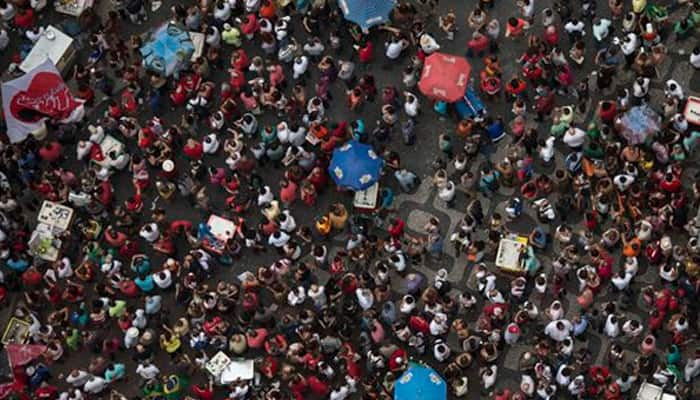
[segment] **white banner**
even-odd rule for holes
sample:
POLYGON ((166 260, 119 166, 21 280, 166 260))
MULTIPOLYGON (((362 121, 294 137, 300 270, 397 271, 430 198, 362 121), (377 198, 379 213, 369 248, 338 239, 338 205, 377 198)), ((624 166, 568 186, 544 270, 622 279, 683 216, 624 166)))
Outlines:
POLYGON ((7 128, 7 135, 12 143, 20 142, 33 132, 42 127, 45 120, 50 119, 65 123, 79 121, 85 113, 82 100, 74 98, 57 69, 51 60, 47 59, 42 63, 21 77, 11 81, 3 83, 1 89, 3 110, 7 128))

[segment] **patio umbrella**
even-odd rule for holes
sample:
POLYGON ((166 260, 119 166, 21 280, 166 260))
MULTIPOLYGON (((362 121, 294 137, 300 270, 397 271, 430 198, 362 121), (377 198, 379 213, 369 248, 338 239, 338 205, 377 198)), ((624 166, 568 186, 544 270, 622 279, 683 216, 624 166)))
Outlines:
POLYGON ((374 151, 371 146, 355 141, 351 141, 334 150, 328 170, 337 185, 357 191, 365 190, 378 181, 379 174, 384 162, 374 151))
POLYGON ((194 52, 194 45, 188 33, 184 28, 173 23, 168 23, 159 28, 145 44, 141 47, 140 52, 143 57, 143 63, 147 68, 167 76, 171 75, 178 70, 189 61, 194 52))
POLYGON ((447 397, 447 387, 445 381, 432 368, 415 363, 411 363, 408 368, 401 376, 395 384, 394 395, 394 400, 445 400, 447 397))
POLYGON ((621 134, 627 141, 631 145, 641 144, 646 142, 648 138, 654 136, 660 129, 660 116, 647 105, 633 107, 619 118, 618 122, 621 134))
POLYGON ((391 12, 395 5, 395 0, 338 0, 338 4, 342 11, 345 18, 350 21, 358 25, 364 30, 387 21, 391 12))
POLYGON ((434 53, 426 58, 419 84, 419 88, 422 93, 428 97, 438 100, 449 102, 455 102, 463 97, 468 86, 471 69, 471 65, 464 57, 451 55, 443 53, 434 53))

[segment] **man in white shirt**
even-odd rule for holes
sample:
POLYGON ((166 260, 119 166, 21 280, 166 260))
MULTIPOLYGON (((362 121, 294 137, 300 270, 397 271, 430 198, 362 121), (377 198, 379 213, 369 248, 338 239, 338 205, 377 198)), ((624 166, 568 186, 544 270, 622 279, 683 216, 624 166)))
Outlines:
POLYGON ((136 369, 136 373, 142 378, 147 381, 154 379, 161 373, 158 367, 151 363, 140 363, 136 369))
POLYGON ((172 284, 172 274, 170 270, 166 269, 154 274, 153 275, 154 283, 161 289, 165 289, 169 288, 172 284))
POLYGON ((696 46, 698 47, 695 47, 690 55, 689 61, 692 66, 696 69, 700 69, 700 46, 696 46))
MULTIPOLYGON (((640 42, 638 36, 634 33, 630 32, 621 40, 620 47, 622 52, 626 58, 626 62, 627 66, 631 66, 635 59, 637 50, 640 46, 640 42)), ((617 41, 617 39, 614 40, 617 41)))
POLYGON ((456 189, 455 185, 452 181, 448 181, 447 184, 438 190, 438 197, 445 202, 448 208, 453 208, 456 196, 456 189))
POLYGON ((215 48, 220 48, 221 37, 219 29, 215 26, 212 25, 207 28, 206 32, 205 41, 208 46, 215 48))
POLYGON ((546 325, 544 332, 549 337, 553 340, 557 342, 561 342, 565 340, 570 335, 573 330, 573 326, 570 321, 564 319, 552 321, 546 325))
POLYGON ((683 89, 677 81, 673 79, 670 79, 666 81, 664 93, 665 92, 666 97, 667 96, 673 97, 682 102, 685 98, 684 94, 683 89))
POLYGON ((564 26, 564 28, 568 35, 570 43, 574 43, 582 39, 585 34, 585 24, 581 21, 575 18, 571 18, 564 26))
POLYGON ((74 387, 78 387, 82 386, 89 380, 91 376, 88 372, 81 370, 73 369, 70 373, 66 378, 66 382, 74 387))
POLYGON ((289 242, 290 238, 290 237, 286 232, 280 231, 275 231, 268 239, 268 244, 269 244, 277 248, 281 248, 289 242))
POLYGON ((554 152, 554 145, 556 138, 555 136, 550 136, 545 140, 540 142, 540 146, 539 155, 542 160, 544 165, 549 165, 554 157, 555 153, 554 152))
POLYGON ((404 106, 404 110, 407 115, 412 118, 416 118, 419 112, 420 104, 416 96, 410 92, 404 92, 405 99, 404 106))
POLYGON ((650 79, 645 77, 639 77, 634 81, 633 88, 633 95, 636 99, 643 100, 648 97, 649 91, 650 79))
POLYGON ((596 18, 596 19, 592 28, 593 32, 593 35, 596 40, 596 44, 600 46, 605 39, 609 36, 610 32, 610 28, 612 24, 612 21, 606 18, 596 18))
POLYGON ((372 291, 366 288, 356 288, 355 292, 358 302, 358 303, 363 310, 368 310, 373 306, 374 298, 372 291))
POLYGON ((384 44, 386 48, 385 53, 386 57, 390 60, 396 60, 400 57, 402 52, 408 45, 405 39, 398 40, 394 39, 384 44))
POLYGON ((226 22, 230 19, 231 15, 231 8, 228 3, 224 1, 219 1, 216 6, 213 13, 215 19, 220 22, 226 22))
POLYGON ((305 52, 315 59, 321 56, 325 50, 325 47, 321 41, 319 37, 313 37, 311 41, 306 43, 303 47, 304 52, 305 52))
POLYGON ((294 59, 293 70, 293 80, 297 80, 304 76, 308 68, 309 62, 308 57, 304 55, 300 55, 294 59))
POLYGON ((295 219, 291 214, 290 210, 283 210, 277 219, 279 219, 280 229, 285 232, 290 233, 295 232, 297 225, 295 219))
POLYGON ((585 131, 579 128, 575 127, 570 127, 566 132, 562 140, 572 151, 578 151, 583 145, 585 141, 586 133, 585 131))
POLYGON ((103 378, 98 376, 93 376, 83 385, 83 391, 90 394, 98 394, 105 390, 108 385, 107 381, 103 378))
POLYGON ((139 234, 142 238, 150 243, 157 241, 160 235, 158 226, 154 221, 143 226, 140 231, 139 234))
POLYGON ((435 343, 433 350, 433 354, 435 358, 438 362, 444 362, 450 357, 451 353, 450 348, 445 344, 443 340, 438 339, 435 343))

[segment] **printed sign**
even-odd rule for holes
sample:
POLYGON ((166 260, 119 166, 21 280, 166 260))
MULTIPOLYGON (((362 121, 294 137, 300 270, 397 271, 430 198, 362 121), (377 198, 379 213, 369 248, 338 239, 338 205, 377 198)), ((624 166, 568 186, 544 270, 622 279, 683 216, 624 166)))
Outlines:
POLYGON ((44 201, 37 218, 38 222, 50 226, 55 233, 57 231, 62 232, 68 230, 72 221, 73 215, 73 209, 69 207, 56 203, 48 201, 44 201))

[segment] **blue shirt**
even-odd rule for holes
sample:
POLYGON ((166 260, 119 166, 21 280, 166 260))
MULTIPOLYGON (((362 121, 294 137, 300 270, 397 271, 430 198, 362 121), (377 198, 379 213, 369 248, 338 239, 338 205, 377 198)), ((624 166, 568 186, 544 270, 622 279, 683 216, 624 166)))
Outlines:
POLYGON ((141 291, 145 292, 149 292, 153 290, 155 286, 155 284, 152 275, 146 275, 144 278, 138 277, 134 279, 134 283, 138 286, 141 291))
POLYGON ((114 363, 111 368, 108 368, 105 372, 105 379, 107 382, 111 382, 121 378, 125 376, 125 368, 124 364, 118 363, 114 363))
POLYGON ((145 303, 144 310, 146 314, 154 314, 158 312, 160 310, 161 306, 162 300, 161 296, 149 296, 151 297, 147 297, 145 303))
POLYGON ((446 115, 447 113, 447 103, 443 101, 437 101, 434 105, 434 111, 439 114, 442 115, 446 115))
POLYGON ((576 323, 573 324, 573 335, 575 336, 579 336, 581 335, 587 330, 588 326, 588 320, 585 318, 581 318, 580 322, 576 323))
POLYGON ((502 121, 496 121, 488 126, 487 131, 489 137, 493 142, 497 142, 505 136, 505 130, 502 121))
POLYGON ((6 263, 8 267, 17 272, 23 272, 27 270, 29 266, 29 262, 21 258, 15 259, 10 258, 12 259, 8 259, 6 263))

